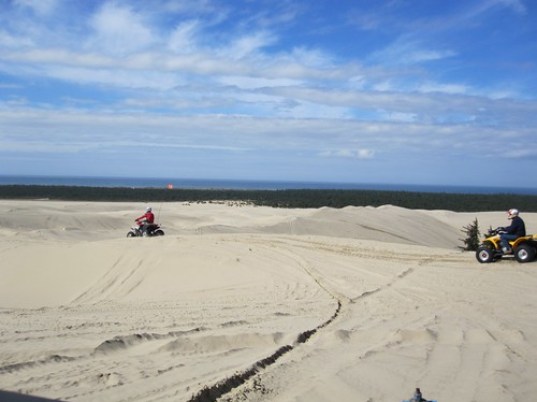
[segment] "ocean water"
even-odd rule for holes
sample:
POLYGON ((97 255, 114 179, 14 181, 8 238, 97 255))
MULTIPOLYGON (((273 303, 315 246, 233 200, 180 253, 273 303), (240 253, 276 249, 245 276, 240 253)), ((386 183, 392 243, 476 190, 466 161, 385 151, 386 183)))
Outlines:
POLYGON ((72 186, 101 187, 157 188, 167 188, 170 184, 176 189, 225 189, 248 190, 274 190, 297 189, 324 189, 400 191, 464 194, 516 194, 537 195, 537 188, 494 187, 456 186, 402 184, 340 183, 316 182, 270 181, 236 180, 169 178, 142 178, 120 177, 87 177, 65 176, 14 176, 0 175, 0 185, 49 185, 72 186))

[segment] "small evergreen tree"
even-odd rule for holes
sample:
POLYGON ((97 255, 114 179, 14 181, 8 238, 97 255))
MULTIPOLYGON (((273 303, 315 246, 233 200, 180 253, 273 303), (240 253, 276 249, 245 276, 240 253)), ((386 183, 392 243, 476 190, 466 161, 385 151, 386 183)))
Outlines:
POLYGON ((480 234, 477 217, 472 223, 468 225, 463 227, 462 232, 466 234, 466 238, 460 240, 462 240, 464 244, 464 247, 460 247, 465 251, 475 251, 479 247, 480 241, 480 234))

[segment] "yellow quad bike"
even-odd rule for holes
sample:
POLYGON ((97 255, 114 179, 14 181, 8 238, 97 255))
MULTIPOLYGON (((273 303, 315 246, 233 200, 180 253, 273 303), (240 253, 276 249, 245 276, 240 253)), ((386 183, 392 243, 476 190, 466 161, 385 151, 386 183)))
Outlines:
MULTIPOLYGON (((505 256, 501 248, 500 241, 500 234, 505 232, 505 228, 499 226, 498 228, 489 230, 481 244, 476 251, 476 259, 481 263, 488 263, 496 261, 505 256)), ((514 257, 518 262, 523 263, 530 262, 534 260, 537 254, 537 234, 523 236, 509 242, 514 257)))

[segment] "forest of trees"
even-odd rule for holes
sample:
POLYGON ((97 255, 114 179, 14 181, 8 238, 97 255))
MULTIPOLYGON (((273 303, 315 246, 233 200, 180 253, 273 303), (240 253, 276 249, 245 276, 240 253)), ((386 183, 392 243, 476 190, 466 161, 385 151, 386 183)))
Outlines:
POLYGON ((401 191, 305 189, 295 190, 235 190, 213 189, 178 189, 99 187, 28 185, 2 185, 0 189, 0 199, 42 199, 74 201, 155 202, 179 202, 228 201, 246 201, 254 205, 284 208, 316 208, 323 207, 342 208, 348 206, 379 206, 389 204, 411 209, 448 210, 457 212, 502 211, 514 207, 525 212, 537 212, 537 195, 503 194, 463 194, 401 191))

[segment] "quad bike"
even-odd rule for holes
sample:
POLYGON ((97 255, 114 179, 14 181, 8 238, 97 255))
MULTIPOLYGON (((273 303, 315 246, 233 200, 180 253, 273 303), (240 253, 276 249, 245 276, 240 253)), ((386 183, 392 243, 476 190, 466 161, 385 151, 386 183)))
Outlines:
MULTIPOLYGON (((490 228, 484 239, 476 252, 476 259, 481 263, 488 263, 496 261, 507 255, 511 255, 511 253, 507 254, 503 252, 500 243, 500 234, 505 232, 505 228, 501 227, 494 229, 490 228)), ((530 262, 534 260, 537 254, 537 235, 526 235, 518 238, 514 240, 508 241, 514 257, 518 262, 523 263, 530 262)))
POLYGON ((150 224, 145 231, 142 231, 142 228, 139 226, 132 227, 130 231, 127 233, 127 237, 145 237, 162 236, 165 234, 164 232, 158 224, 150 224))

